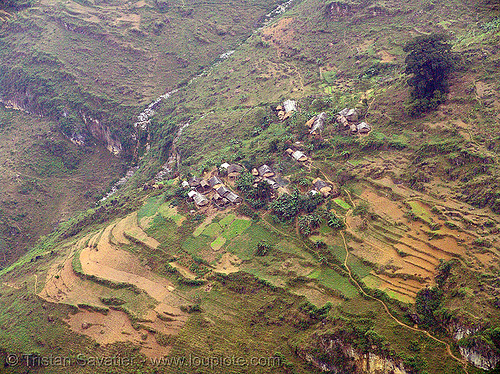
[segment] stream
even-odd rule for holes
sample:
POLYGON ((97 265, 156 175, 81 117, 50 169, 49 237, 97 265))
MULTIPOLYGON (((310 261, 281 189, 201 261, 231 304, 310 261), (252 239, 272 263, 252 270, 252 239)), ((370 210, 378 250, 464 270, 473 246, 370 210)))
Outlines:
MULTIPOLYGON (((137 117, 137 121, 133 125, 136 131, 148 131, 151 119, 155 114, 155 108, 164 100, 166 100, 179 91, 179 89, 175 89, 160 96, 146 107, 137 117)), ((171 154, 167 161, 153 179, 157 182, 164 180, 167 176, 171 174, 173 166, 179 163, 180 158, 177 152, 175 151, 177 142, 180 138, 184 129, 188 127, 190 123, 188 122, 180 126, 173 141, 171 154)), ((262 25, 253 32, 256 33, 286 11, 292 4, 294 0, 289 0, 279 4, 270 12, 264 15, 262 25)), ((139 168, 139 166, 132 166, 126 171, 125 175, 121 178, 112 186, 110 190, 98 203, 105 201, 112 196, 131 179, 139 168)), ((216 61, 203 71, 192 78, 185 87, 187 87, 201 77, 207 75, 210 71, 232 55, 237 49, 233 49, 221 54, 216 61)), ((245 43, 247 38, 238 45, 238 47, 245 43)), ((135 139, 137 141, 137 135, 134 135, 135 139)), ((146 148, 149 150, 149 143, 146 148)))

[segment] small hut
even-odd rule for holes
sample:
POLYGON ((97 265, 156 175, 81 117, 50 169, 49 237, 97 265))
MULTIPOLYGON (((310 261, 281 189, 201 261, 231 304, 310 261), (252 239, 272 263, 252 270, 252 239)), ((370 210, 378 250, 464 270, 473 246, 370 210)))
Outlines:
POLYGON ((227 170, 230 165, 230 164, 226 162, 220 165, 220 169, 225 169, 227 170))
POLYGON ((219 208, 222 209, 228 205, 230 203, 229 200, 223 197, 219 194, 216 192, 213 197, 212 200, 215 205, 219 208))
POLYGON ((190 191, 188 194, 188 195, 195 203, 198 207, 201 207, 206 205, 210 202, 206 199, 206 197, 196 191, 190 191))
POLYGON ((268 178, 273 177, 275 174, 271 167, 266 164, 264 164, 258 168, 258 173, 261 177, 268 178))
POLYGON ((188 181, 183 181, 181 185, 183 189, 184 188, 189 188, 190 186, 188 181))
POLYGON ((357 125, 357 129, 358 133, 363 134, 367 133, 371 131, 371 126, 365 122, 362 122, 357 125))
POLYGON ((230 191, 225 197, 230 203, 234 204, 238 204, 242 202, 242 198, 233 192, 230 191))
POLYGON ((204 194, 210 191, 211 190, 211 186, 210 185, 206 180, 202 179, 199 184, 196 188, 197 191, 203 194, 204 194))
POLYGON ((199 186, 202 179, 202 178, 194 176, 194 177, 191 178, 188 183, 189 183, 189 186, 195 188, 199 186))
POLYGON ((227 197, 225 196, 231 192, 226 186, 222 185, 220 185, 217 189, 216 187, 216 192, 222 197, 227 197))
POLYGON ((355 110, 357 109, 350 109, 345 116, 348 121, 351 122, 357 122, 359 117, 358 112, 355 110))
POLYGON ((324 111, 317 116, 316 117, 312 125, 310 132, 311 135, 320 135, 324 128, 327 119, 327 115, 324 111))
POLYGON ((326 197, 330 195, 332 190, 332 189, 331 185, 330 185, 321 179, 318 178, 318 179, 313 182, 313 184, 317 191, 321 193, 322 195, 326 197))
POLYGON ((253 176, 259 176, 259 172, 257 168, 253 168, 251 172, 253 176))
POLYGON ((297 150, 291 154, 291 157, 295 159, 296 161, 300 162, 304 162, 308 160, 308 158, 305 154, 300 151, 297 150))
POLYGON ((241 165, 235 164, 231 164, 227 169, 228 176, 230 179, 234 179, 240 175, 243 168, 241 165))
POLYGON ((264 178, 264 181, 268 183, 271 187, 273 189, 277 189, 279 188, 279 184, 274 180, 269 178, 264 178))
POLYGON ((223 185, 223 183, 217 176, 213 176, 208 182, 211 188, 215 189, 219 187, 221 185, 223 185))

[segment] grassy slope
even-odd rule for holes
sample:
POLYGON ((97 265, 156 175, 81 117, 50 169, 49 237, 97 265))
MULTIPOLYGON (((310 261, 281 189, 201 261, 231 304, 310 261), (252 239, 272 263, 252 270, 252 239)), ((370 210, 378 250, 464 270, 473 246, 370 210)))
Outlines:
POLYGON ((29 247, 33 246, 39 237, 50 233, 57 224, 72 217, 75 212, 89 207, 113 181, 119 177, 123 168, 122 162, 101 147, 81 149, 71 143, 54 130, 55 124, 49 120, 35 117, 19 111, 4 109, 0 109, 0 157, 2 161, 0 179, 2 190, 0 201, 2 229, 0 236, 1 265, 4 267, 18 258, 29 247), (99 170, 95 172, 98 164, 99 170))

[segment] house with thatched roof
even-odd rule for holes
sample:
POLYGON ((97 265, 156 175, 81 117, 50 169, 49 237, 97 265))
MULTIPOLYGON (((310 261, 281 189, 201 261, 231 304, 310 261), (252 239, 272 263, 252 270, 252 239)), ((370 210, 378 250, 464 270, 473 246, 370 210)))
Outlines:
POLYGON ((371 131, 371 126, 365 122, 362 122, 357 125, 357 129, 358 133, 363 134, 367 133, 371 131))
POLYGON ((210 187, 215 189, 221 185, 223 185, 223 183, 217 176, 213 176, 208 182, 210 186, 210 187))
POLYGON ((202 178, 195 176, 188 181, 190 187, 194 187, 194 188, 198 187, 202 179, 202 178))
POLYGON ((348 121, 351 122, 356 122, 358 121, 359 115, 356 109, 350 109, 345 116, 348 121))
POLYGON ((292 158, 299 162, 304 162, 308 160, 308 157, 302 152, 298 150, 294 152, 291 155, 292 158))
POLYGON ((271 167, 266 164, 264 164, 258 168, 258 174, 262 177, 269 178, 274 176, 275 174, 271 167))
POLYGON ((226 198, 222 197, 220 194, 216 192, 212 198, 214 205, 221 209, 225 208, 231 202, 226 198))
POLYGON ((230 191, 225 197, 230 202, 233 204, 238 204, 242 202, 242 198, 233 192, 230 191))
POLYGON ((312 135, 320 135, 324 128, 328 117, 327 118, 327 113, 323 112, 318 115, 315 118, 311 127, 311 129, 309 133, 312 135))
POLYGON ((204 196, 200 193, 196 191, 190 191, 188 194, 189 198, 191 198, 199 208, 200 207, 207 205, 209 202, 206 198, 205 196, 204 196))
POLYGON ((200 183, 196 188, 197 191, 203 194, 204 194, 210 191, 211 189, 211 187, 209 183, 204 179, 203 178, 200 182, 200 183))
POLYGON ((291 99, 284 101, 283 104, 284 111, 287 113, 298 110, 297 109, 296 106, 296 101, 294 100, 289 100, 291 99))
POLYGON ((221 185, 215 189, 218 194, 222 197, 227 197, 225 196, 231 192, 225 185, 221 185))
POLYGON ((312 182, 317 191, 324 195, 325 197, 330 195, 332 190, 332 186, 321 179, 319 179, 319 178, 312 182))
POLYGON ((356 109, 352 108, 345 108, 338 113, 340 117, 345 117, 347 121, 352 122, 357 122, 359 117, 359 115, 356 109))
POLYGON ((228 176, 230 179, 234 179, 240 175, 243 169, 243 168, 241 165, 237 164, 231 164, 227 169, 228 176))
POLYGON ((264 181, 268 183, 271 187, 273 189, 277 189, 279 188, 279 184, 274 180, 269 178, 264 178, 264 181))

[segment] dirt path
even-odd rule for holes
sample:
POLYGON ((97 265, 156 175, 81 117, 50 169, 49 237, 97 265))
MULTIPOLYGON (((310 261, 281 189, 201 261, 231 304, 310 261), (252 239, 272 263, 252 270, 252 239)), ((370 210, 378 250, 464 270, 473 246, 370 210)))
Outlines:
POLYGON ((425 334, 430 338, 439 343, 444 345, 446 349, 449 356, 461 364, 465 373, 468 374, 467 365, 468 367, 468 362, 462 359, 455 356, 451 350, 451 346, 446 342, 439 339, 435 337, 425 330, 409 326, 397 319, 390 311, 388 307, 385 302, 378 298, 368 294, 364 290, 353 276, 350 268, 348 265, 348 261, 350 253, 343 232, 340 233, 342 237, 346 252, 346 256, 344 261, 344 265, 352 282, 356 285, 359 290, 361 294, 367 297, 380 303, 384 308, 387 314, 399 325, 413 331, 425 334))

